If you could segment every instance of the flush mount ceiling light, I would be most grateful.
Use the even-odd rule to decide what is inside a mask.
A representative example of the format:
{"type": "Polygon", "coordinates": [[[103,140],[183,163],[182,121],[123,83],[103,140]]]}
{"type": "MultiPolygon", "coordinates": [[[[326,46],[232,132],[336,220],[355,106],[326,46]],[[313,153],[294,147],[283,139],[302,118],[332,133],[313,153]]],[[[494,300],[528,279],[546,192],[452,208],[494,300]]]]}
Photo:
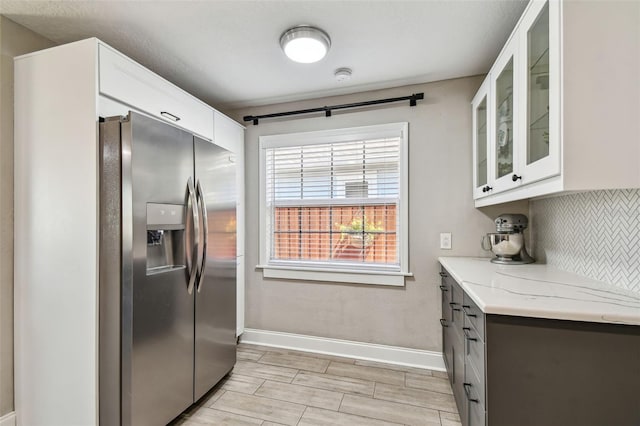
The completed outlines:
{"type": "Polygon", "coordinates": [[[300,25],[289,29],[283,33],[280,39],[280,45],[287,57],[296,62],[303,63],[313,63],[323,59],[330,47],[331,41],[327,33],[318,28],[307,25],[300,25]]]}

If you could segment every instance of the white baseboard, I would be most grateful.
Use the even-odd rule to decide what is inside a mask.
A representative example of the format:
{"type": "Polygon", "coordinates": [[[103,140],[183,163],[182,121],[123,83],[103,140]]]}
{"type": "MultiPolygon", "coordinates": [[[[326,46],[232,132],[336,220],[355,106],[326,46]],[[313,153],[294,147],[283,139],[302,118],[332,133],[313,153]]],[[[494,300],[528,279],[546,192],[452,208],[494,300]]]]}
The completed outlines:
{"type": "Polygon", "coordinates": [[[15,412],[10,412],[0,417],[0,426],[15,426],[16,424],[16,419],[15,412]]]}
{"type": "Polygon", "coordinates": [[[245,329],[240,338],[240,343],[254,344],[329,355],[354,358],[364,360],[442,371],[446,371],[442,353],[430,351],[391,346],[343,340],[253,329],[245,329]]]}

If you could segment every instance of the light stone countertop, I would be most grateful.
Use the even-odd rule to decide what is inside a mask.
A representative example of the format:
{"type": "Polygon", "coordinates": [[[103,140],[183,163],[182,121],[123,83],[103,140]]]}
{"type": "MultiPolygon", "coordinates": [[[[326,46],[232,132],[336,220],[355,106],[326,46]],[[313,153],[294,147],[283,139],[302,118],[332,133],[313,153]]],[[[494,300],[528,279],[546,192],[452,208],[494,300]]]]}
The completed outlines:
{"type": "Polygon", "coordinates": [[[439,262],[463,288],[483,312],[490,314],[497,314],[540,318],[632,325],[640,325],[640,294],[542,264],[518,265],[499,265],[490,262],[489,258],[455,257],[439,257],[439,262]]]}

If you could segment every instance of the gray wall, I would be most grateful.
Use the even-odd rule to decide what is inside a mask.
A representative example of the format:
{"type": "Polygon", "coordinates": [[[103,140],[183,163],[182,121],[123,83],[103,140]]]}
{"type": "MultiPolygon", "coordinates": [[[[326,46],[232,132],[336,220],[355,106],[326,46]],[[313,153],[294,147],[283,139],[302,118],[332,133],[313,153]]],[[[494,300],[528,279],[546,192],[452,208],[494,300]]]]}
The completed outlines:
{"type": "Polygon", "coordinates": [[[52,42],[9,20],[0,15],[0,48],[1,52],[0,75],[0,235],[0,416],[13,411],[13,222],[13,57],[52,46],[52,42]]]}
{"type": "Polygon", "coordinates": [[[437,351],[441,351],[440,298],[437,256],[487,256],[480,248],[480,238],[483,233],[494,231],[492,218],[503,211],[528,213],[528,203],[523,202],[480,210],[474,208],[472,199],[471,116],[470,101],[482,81],[482,77],[465,78],[351,95],[232,111],[231,115],[241,121],[242,116],[400,96],[418,92],[425,92],[425,100],[410,109],[408,102],[348,112],[334,112],[334,117],[290,118],[283,120],[265,120],[257,126],[248,124],[246,135],[246,327],[437,351]],[[410,270],[415,276],[407,279],[405,288],[265,279],[255,267],[259,262],[259,136],[405,121],[409,122],[410,183],[409,188],[410,270]],[[453,250],[439,250],[439,232],[453,232],[453,250]]]}
{"type": "Polygon", "coordinates": [[[556,267],[640,293],[640,189],[595,191],[566,195],[534,201],[530,202],[534,253],[538,261],[545,262],[556,267]]]}

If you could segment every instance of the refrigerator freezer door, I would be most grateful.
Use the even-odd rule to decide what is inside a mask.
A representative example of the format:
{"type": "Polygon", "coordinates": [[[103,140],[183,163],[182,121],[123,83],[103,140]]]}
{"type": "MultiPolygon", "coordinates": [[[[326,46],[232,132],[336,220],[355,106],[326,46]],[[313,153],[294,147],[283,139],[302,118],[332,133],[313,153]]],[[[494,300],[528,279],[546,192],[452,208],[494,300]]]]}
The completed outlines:
{"type": "Polygon", "coordinates": [[[203,245],[206,249],[203,268],[196,288],[195,317],[195,369],[194,400],[198,400],[232,369],[236,360],[236,197],[235,160],[232,153],[202,139],[194,138],[195,166],[195,174],[199,187],[199,202],[206,204],[206,214],[200,214],[201,218],[207,218],[207,226],[201,227],[207,230],[207,234],[203,236],[203,245]]]}
{"type": "Polygon", "coordinates": [[[122,325],[123,352],[122,357],[122,424],[127,425],[165,425],[193,403],[194,296],[188,292],[189,270],[187,259],[192,241],[191,218],[196,216],[189,210],[187,182],[192,178],[194,168],[192,135],[174,127],[132,112],[129,121],[123,122],[123,270],[131,262],[131,277],[123,276],[122,325]],[[129,213],[132,221],[132,235],[131,256],[127,260],[127,219],[129,213]],[[157,215],[167,214],[166,227],[157,215]],[[125,161],[130,161],[130,168],[124,168],[125,161]],[[127,204],[131,206],[131,213],[126,212],[127,204]],[[182,220],[174,218],[182,212],[182,220]],[[126,194],[130,194],[130,204],[126,199],[126,194]],[[167,267],[158,267],[164,261],[167,267]]]}

